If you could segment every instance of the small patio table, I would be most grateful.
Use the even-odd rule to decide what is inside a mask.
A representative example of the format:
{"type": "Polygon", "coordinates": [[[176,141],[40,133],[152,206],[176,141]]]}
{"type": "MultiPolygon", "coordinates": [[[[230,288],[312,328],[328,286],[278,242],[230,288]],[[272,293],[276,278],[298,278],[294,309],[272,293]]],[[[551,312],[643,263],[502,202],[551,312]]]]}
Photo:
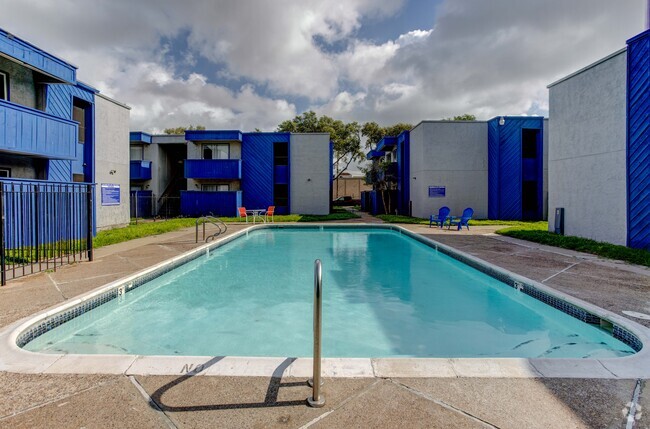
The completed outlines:
{"type": "Polygon", "coordinates": [[[253,209],[249,210],[246,210],[247,213],[250,213],[253,219],[253,223],[255,224],[256,222],[256,218],[259,217],[261,221],[265,223],[266,222],[262,216],[266,211],[266,209],[253,209]]]}

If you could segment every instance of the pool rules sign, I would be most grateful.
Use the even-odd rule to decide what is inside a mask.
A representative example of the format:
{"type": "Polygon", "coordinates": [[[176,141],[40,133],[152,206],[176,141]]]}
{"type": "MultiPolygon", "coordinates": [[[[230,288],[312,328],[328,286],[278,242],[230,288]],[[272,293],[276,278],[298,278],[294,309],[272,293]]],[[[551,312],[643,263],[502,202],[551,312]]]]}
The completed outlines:
{"type": "Polygon", "coordinates": [[[111,206],[120,205],[120,184],[101,184],[101,206],[111,206]]]}

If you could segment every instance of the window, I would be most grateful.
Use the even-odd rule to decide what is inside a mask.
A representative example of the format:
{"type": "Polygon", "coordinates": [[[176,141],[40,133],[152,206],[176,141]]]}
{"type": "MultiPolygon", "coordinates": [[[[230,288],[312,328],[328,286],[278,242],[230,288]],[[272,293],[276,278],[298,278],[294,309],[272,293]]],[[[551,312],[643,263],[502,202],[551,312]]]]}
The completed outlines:
{"type": "Polygon", "coordinates": [[[7,73],[3,72],[0,72],[0,99],[9,101],[9,86],[8,77],[7,73]]]}
{"type": "Polygon", "coordinates": [[[533,158],[537,158],[537,142],[539,130],[531,129],[522,129],[522,157],[528,159],[533,158]]]}
{"type": "Polygon", "coordinates": [[[229,144],[203,144],[201,150],[202,148],[202,159],[229,159],[229,144]]]}
{"type": "Polygon", "coordinates": [[[139,161],[143,160],[144,158],[144,146],[142,145],[131,145],[130,148],[130,160],[139,161]]]}
{"type": "Polygon", "coordinates": [[[11,176],[11,169],[7,168],[0,168],[0,178],[10,178],[11,176]]]}
{"type": "Polygon", "coordinates": [[[274,144],[274,165],[288,165],[289,158],[288,147],[288,143],[284,142],[278,142],[274,144]]]}
{"type": "Polygon", "coordinates": [[[81,107],[77,106],[73,106],[73,120],[79,123],[78,130],[78,142],[81,144],[85,143],[86,126],[85,113],[85,109],[81,107]]]}
{"type": "Polygon", "coordinates": [[[230,190],[230,188],[229,184],[202,184],[201,186],[201,190],[205,192],[226,192],[230,190]]]}

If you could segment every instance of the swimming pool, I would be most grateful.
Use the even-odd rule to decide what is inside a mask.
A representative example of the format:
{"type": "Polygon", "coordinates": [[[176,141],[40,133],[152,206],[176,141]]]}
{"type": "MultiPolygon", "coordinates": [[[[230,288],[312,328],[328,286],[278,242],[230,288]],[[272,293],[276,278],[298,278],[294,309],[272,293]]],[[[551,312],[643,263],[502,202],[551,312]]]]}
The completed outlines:
{"type": "Polygon", "coordinates": [[[324,303],[323,314],[323,355],[331,357],[548,357],[603,358],[626,356],[634,353],[633,341],[624,342],[611,335],[612,327],[593,320],[594,316],[524,285],[507,284],[440,251],[393,228],[266,228],[251,231],[142,285],[130,284],[100,305],[80,311],[75,317],[30,331],[19,338],[18,343],[28,350],[49,353],[211,356],[311,356],[312,267],[314,258],[323,260],[324,303]],[[540,298],[565,311],[551,307],[535,298],[540,298]]]}

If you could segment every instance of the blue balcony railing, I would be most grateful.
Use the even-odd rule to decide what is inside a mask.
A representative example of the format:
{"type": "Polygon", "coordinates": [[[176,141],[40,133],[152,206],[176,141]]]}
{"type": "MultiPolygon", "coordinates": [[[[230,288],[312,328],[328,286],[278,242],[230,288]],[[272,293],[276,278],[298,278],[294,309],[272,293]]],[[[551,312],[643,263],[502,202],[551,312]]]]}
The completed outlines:
{"type": "Polygon", "coordinates": [[[74,159],[76,155],[76,147],[78,131],[78,126],[76,122],[56,117],[40,111],[2,100],[0,100],[0,151],[10,152],[23,155],[45,157],[52,159],[74,159]]]}
{"type": "Polygon", "coordinates": [[[197,191],[181,191],[181,215],[186,216],[195,217],[209,215],[229,217],[233,217],[237,215],[237,209],[241,206],[242,198],[242,191],[217,192],[197,191]]]}
{"type": "Polygon", "coordinates": [[[140,161],[130,161],[130,180],[152,180],[152,161],[142,160],[140,161]]]}
{"type": "Polygon", "coordinates": [[[215,160],[193,159],[189,159],[185,161],[185,178],[194,179],[241,179],[242,175],[242,161],[237,159],[229,160],[215,160]]]}

